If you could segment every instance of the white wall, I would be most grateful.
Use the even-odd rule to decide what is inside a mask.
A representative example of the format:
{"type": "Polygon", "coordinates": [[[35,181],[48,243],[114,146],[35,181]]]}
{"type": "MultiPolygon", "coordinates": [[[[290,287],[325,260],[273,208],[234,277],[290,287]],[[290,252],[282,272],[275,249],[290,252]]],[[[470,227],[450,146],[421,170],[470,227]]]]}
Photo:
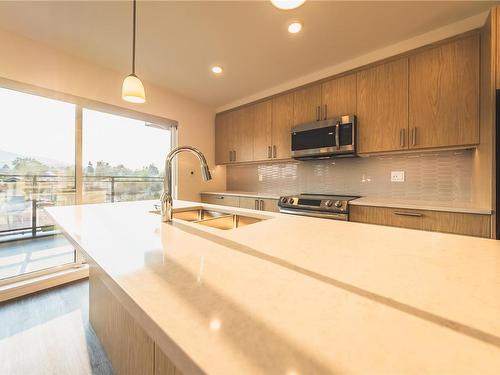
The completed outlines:
{"type": "Polygon", "coordinates": [[[178,140],[180,145],[189,145],[197,147],[204,153],[210,166],[214,169],[213,180],[209,182],[202,182],[197,160],[191,155],[180,155],[179,164],[179,199],[199,200],[199,192],[206,190],[224,190],[226,182],[225,167],[214,167],[215,142],[214,121],[215,113],[214,109],[158,87],[151,83],[144,82],[148,102],[139,105],[126,102],[121,99],[121,87],[124,76],[128,73],[121,73],[69,55],[63,52],[13,33],[0,29],[0,44],[2,51],[0,62],[0,77],[118,106],[127,108],[179,121],[178,140]],[[191,171],[195,172],[192,176],[191,171]]]}

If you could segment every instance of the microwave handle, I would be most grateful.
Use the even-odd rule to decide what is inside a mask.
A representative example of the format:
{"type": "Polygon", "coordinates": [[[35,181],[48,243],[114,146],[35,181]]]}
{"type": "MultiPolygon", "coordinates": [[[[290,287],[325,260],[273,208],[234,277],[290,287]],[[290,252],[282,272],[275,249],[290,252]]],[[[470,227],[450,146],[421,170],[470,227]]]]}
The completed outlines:
{"type": "Polygon", "coordinates": [[[340,123],[337,122],[335,126],[335,142],[337,150],[340,149],[340,123]]]}

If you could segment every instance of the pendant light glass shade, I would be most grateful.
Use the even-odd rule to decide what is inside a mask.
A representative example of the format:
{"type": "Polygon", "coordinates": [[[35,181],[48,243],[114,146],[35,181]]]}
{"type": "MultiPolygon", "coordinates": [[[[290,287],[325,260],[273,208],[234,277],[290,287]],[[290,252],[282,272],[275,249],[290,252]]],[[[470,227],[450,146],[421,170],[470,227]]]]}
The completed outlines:
{"type": "Polygon", "coordinates": [[[122,99],[129,102],[136,103],[144,103],[146,100],[144,87],[141,81],[135,74],[135,65],[136,43],[136,6],[137,8],[136,0],[133,0],[133,27],[132,50],[132,74],[129,75],[124,79],[122,87],[122,99]]]}
{"type": "Polygon", "coordinates": [[[140,79],[134,74],[130,74],[124,79],[122,87],[122,99],[129,102],[136,103],[144,103],[146,100],[144,87],[140,79]]]}

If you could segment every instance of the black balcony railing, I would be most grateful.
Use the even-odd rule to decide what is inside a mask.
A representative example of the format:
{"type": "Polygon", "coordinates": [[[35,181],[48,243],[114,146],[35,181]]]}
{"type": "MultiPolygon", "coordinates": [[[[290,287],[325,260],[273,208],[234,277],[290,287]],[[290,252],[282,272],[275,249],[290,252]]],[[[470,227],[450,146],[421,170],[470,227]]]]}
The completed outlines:
{"type": "MultiPolygon", "coordinates": [[[[47,206],[76,204],[76,191],[75,176],[0,174],[0,240],[15,235],[34,237],[38,235],[51,233],[55,231],[54,224],[42,208],[47,206]]],[[[84,176],[82,190],[82,203],[97,203],[140,200],[155,199],[159,198],[162,188],[163,177],[121,176],[84,176]]]]}

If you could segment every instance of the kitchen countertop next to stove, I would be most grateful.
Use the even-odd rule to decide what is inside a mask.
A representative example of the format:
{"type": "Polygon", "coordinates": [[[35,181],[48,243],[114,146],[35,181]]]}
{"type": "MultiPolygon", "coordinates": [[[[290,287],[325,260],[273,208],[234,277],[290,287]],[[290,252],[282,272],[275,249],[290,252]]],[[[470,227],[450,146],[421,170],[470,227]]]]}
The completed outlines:
{"type": "Polygon", "coordinates": [[[171,225],[160,222],[159,216],[151,212],[154,201],[47,208],[49,212],[75,246],[107,274],[131,311],[141,311],[133,316],[183,373],[197,367],[200,373],[277,374],[370,373],[500,373],[500,242],[492,240],[274,213],[174,200],[175,210],[203,208],[259,217],[267,220],[231,230],[221,230],[175,219],[171,225]]]}
{"type": "Polygon", "coordinates": [[[234,196],[249,197],[255,198],[272,199],[278,200],[281,196],[271,193],[254,192],[244,191],[217,191],[213,192],[206,191],[199,193],[201,194],[222,195],[234,196]]]}
{"type": "Polygon", "coordinates": [[[492,210],[487,208],[481,208],[471,203],[465,202],[457,202],[414,200],[395,198],[386,198],[363,197],[350,201],[351,206],[352,205],[397,208],[408,209],[453,212],[492,215],[492,210]]]}

